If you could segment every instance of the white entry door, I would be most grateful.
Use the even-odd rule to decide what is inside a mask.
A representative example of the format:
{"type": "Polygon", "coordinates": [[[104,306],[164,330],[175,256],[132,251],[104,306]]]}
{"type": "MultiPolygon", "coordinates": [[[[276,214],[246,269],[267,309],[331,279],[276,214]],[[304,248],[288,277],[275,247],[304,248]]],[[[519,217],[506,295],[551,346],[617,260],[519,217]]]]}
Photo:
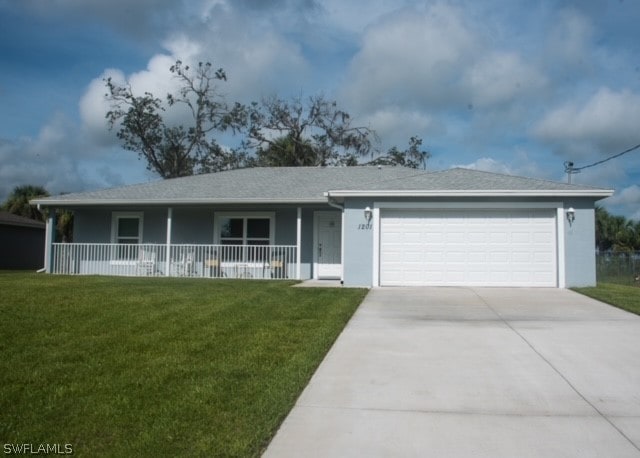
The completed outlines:
{"type": "Polygon", "coordinates": [[[316,212],[316,243],[315,252],[317,274],[317,278],[341,278],[342,271],[341,258],[341,213],[337,212],[316,212]]]}

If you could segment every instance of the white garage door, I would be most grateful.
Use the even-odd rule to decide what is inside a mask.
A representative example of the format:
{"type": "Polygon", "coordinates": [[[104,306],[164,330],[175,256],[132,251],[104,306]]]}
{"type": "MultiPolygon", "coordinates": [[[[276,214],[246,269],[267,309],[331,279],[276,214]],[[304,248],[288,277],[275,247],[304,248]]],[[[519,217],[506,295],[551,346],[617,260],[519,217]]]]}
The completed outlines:
{"type": "Polygon", "coordinates": [[[403,285],[427,285],[450,286],[457,285],[480,286],[557,286],[557,277],[555,209],[509,210],[406,210],[382,210],[380,229],[380,284],[384,286],[403,285]]]}

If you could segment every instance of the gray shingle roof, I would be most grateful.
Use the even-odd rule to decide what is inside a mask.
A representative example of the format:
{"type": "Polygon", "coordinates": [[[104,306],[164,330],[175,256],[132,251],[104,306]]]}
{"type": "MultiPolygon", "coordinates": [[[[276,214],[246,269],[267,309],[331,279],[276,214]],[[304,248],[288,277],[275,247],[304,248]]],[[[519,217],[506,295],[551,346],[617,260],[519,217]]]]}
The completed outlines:
{"type": "Polygon", "coordinates": [[[171,179],[89,192],[61,195],[32,201],[45,206],[71,206],[76,205],[198,203],[235,202],[239,203],[262,202],[300,203],[305,202],[327,202],[326,194],[357,192],[368,195],[384,195],[398,191],[404,195],[445,192],[479,192],[512,192],[527,191],[547,196],[551,193],[600,196],[604,197],[608,191],[601,189],[536,179],[519,177],[458,168],[437,172],[429,172],[401,167],[271,167],[243,169],[171,179]]]}
{"type": "Polygon", "coordinates": [[[38,228],[45,229],[45,222],[35,220],[17,215],[4,211],[0,211],[0,225],[27,227],[38,228]]]}

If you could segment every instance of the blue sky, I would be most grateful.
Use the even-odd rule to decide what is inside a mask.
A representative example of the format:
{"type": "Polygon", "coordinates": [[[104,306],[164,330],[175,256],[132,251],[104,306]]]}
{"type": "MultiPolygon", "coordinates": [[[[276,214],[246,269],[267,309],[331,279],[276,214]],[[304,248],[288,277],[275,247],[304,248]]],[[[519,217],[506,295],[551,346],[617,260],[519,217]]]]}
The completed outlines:
{"type": "MultiPolygon", "coordinates": [[[[563,161],[571,160],[579,168],[640,143],[640,2],[629,0],[543,0],[535,2],[514,0],[370,1],[316,0],[109,0],[0,0],[0,200],[16,185],[43,184],[51,193],[80,191],[157,179],[132,152],[123,151],[105,124],[104,76],[130,81],[134,90],[163,96],[174,84],[167,69],[178,58],[186,62],[209,61],[226,70],[229,80],[221,88],[229,100],[247,102],[275,94],[282,96],[323,94],[334,99],[360,123],[378,131],[382,150],[394,145],[404,147],[411,135],[419,135],[433,156],[427,167],[435,171],[456,166],[564,181],[563,161]]],[[[612,212],[640,220],[640,154],[640,149],[574,176],[574,182],[616,189],[616,195],[603,202],[612,212]]]]}

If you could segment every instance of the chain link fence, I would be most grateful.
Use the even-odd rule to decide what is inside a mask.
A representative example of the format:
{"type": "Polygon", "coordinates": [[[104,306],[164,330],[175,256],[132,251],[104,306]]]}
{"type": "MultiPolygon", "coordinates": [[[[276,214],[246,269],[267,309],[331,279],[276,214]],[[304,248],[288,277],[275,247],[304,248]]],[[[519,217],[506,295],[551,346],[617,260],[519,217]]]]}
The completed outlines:
{"type": "Polygon", "coordinates": [[[596,274],[598,283],[611,283],[640,286],[640,252],[620,253],[612,253],[607,252],[596,254],[596,274]]]}

